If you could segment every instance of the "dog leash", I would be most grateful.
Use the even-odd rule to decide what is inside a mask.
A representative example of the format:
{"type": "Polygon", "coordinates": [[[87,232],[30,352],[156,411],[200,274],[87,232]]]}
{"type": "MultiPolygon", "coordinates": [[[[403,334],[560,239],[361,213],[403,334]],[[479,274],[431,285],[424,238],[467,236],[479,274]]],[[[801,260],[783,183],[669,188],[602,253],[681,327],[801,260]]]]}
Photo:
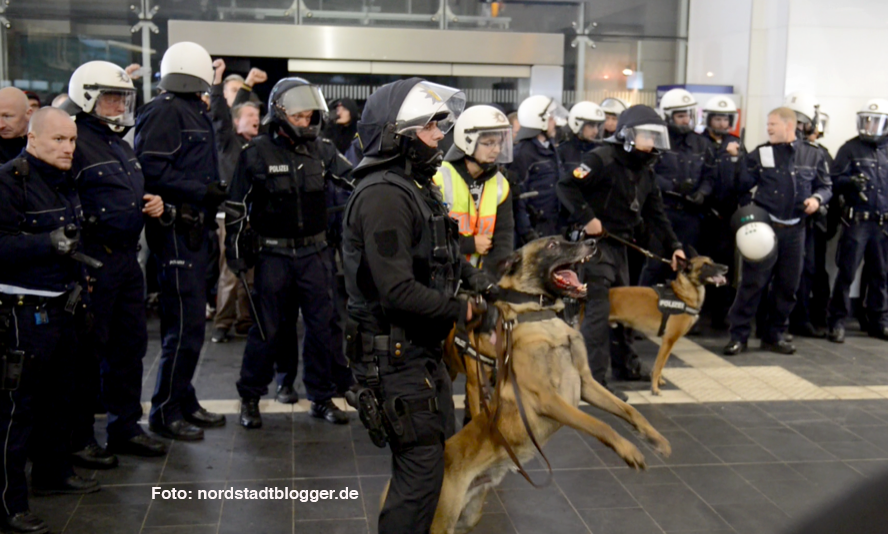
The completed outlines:
{"type": "Polygon", "coordinates": [[[591,238],[593,240],[609,238],[637,251],[646,257],[670,265],[672,264],[671,260],[666,259],[651,252],[629,241],[610,233],[605,230],[600,236],[591,238]]]}

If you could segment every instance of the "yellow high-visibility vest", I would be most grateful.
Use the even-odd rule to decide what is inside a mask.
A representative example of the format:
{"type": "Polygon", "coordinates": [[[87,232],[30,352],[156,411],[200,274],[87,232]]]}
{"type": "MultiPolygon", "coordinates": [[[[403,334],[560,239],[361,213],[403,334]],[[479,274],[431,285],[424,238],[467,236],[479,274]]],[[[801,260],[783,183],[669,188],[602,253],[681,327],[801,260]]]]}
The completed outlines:
{"type": "MultiPolygon", "coordinates": [[[[509,193],[509,184],[502,174],[498,172],[484,183],[478,210],[466,182],[450,162],[444,162],[433,178],[434,183],[438,186],[448,207],[450,216],[458,223],[460,234],[465,236],[484,235],[492,237],[494,233],[498,206],[505,200],[509,193]]],[[[476,253],[467,256],[467,260],[477,267],[481,261],[481,255],[476,253]]]]}

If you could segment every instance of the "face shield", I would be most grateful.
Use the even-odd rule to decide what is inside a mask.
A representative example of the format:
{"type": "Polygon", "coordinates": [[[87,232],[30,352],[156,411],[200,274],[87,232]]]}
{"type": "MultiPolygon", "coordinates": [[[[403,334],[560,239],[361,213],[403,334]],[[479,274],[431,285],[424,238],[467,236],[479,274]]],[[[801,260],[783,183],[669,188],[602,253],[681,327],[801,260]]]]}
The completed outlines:
{"type": "MultiPolygon", "coordinates": [[[[312,113],[312,127],[316,121],[318,126],[320,125],[320,118],[329,111],[325,100],[320,90],[317,86],[307,85],[301,85],[292,88],[280,94],[272,104],[276,111],[282,112],[287,118],[292,117],[306,111],[319,112],[317,113],[312,113]]],[[[273,113],[269,112],[263,120],[263,124],[268,124],[273,118],[273,113]]]]}
{"type": "Polygon", "coordinates": [[[735,128],[737,121],[737,113],[706,112],[705,121],[707,129],[708,128],[719,135],[725,135],[735,128]]]}
{"type": "Polygon", "coordinates": [[[822,137],[828,132],[829,118],[828,114],[819,111],[818,118],[818,122],[817,127],[818,137],[822,137]]]}
{"type": "Polygon", "coordinates": [[[857,126],[859,134],[862,138],[873,140],[877,140],[888,134],[888,115],[873,113],[858,113],[857,118],[857,126]]]}
{"type": "Polygon", "coordinates": [[[512,162],[513,156],[513,148],[512,131],[510,127],[499,127],[495,128],[479,128],[465,133],[478,136],[472,156],[479,164],[507,164],[512,162]]]}
{"type": "Polygon", "coordinates": [[[623,141],[624,148],[627,152],[631,152],[633,148],[643,152],[650,152],[654,150],[661,151],[666,151],[670,149],[670,145],[668,131],[665,126],[656,124],[643,124],[632,127],[625,127],[620,131],[619,136],[623,141]]]}
{"type": "Polygon", "coordinates": [[[132,89],[96,86],[84,88],[97,96],[92,111],[95,116],[107,123],[116,131],[121,131],[125,128],[133,126],[136,103],[136,91],[132,89]]]}
{"type": "Polygon", "coordinates": [[[459,115],[464,109],[466,101],[464,93],[456,89],[426,81],[422,81],[414,86],[406,96],[401,106],[396,119],[395,128],[396,134],[415,138],[418,132],[422,130],[431,122],[436,122],[439,129],[444,135],[452,128],[459,115]]]}
{"type": "Polygon", "coordinates": [[[689,107],[673,108],[667,111],[667,116],[668,122],[676,127],[682,132],[691,132],[696,126],[696,106],[687,106],[689,107]],[[687,113],[688,120],[687,124],[677,124],[675,114],[687,113]]]}

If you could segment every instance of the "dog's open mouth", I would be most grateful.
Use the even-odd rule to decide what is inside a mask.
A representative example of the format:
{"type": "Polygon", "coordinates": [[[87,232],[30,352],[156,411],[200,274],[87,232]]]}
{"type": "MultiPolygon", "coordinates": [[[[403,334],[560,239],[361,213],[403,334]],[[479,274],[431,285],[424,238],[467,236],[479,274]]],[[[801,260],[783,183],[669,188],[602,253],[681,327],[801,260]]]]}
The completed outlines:
{"type": "Polygon", "coordinates": [[[581,284],[579,279],[577,273],[568,266],[560,266],[552,272],[551,278],[554,285],[566,295],[572,298],[582,298],[586,296],[587,288],[586,284],[581,284]]]}
{"type": "Polygon", "coordinates": [[[728,282],[724,275],[718,274],[720,275],[715,275],[707,278],[707,281],[711,284],[715,285],[717,287],[724,285],[728,282]]]}

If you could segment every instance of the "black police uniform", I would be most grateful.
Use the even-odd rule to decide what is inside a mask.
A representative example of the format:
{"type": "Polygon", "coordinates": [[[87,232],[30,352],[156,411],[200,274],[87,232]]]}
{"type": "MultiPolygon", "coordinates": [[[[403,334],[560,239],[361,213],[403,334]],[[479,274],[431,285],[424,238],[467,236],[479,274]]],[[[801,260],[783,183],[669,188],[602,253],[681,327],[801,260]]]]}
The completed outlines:
{"type": "Polygon", "coordinates": [[[332,295],[333,272],[326,241],[327,216],[325,201],[325,181],[346,177],[352,167],[328,140],[305,139],[295,142],[279,132],[255,137],[242,152],[232,184],[230,205],[240,205],[240,213],[249,213],[248,219],[232,217],[228,222],[226,250],[229,267],[237,273],[255,261],[254,290],[258,316],[249,333],[237,389],[244,400],[258,399],[265,394],[274,374],[275,354],[281,350],[290,350],[295,370],[298,359],[296,324],[301,309],[305,326],[304,355],[304,381],[310,401],[323,405],[339,391],[351,385],[341,337],[334,340],[333,325],[335,318],[332,295]],[[258,242],[258,259],[249,257],[251,241],[258,242]],[[277,346],[285,340],[290,340],[286,348],[277,346]],[[248,220],[253,236],[245,231],[248,220]],[[260,325],[266,337],[262,339],[260,325]]]}
{"type": "Polygon", "coordinates": [[[105,123],[85,112],[77,115],[78,138],[72,171],[82,204],[85,222],[82,237],[85,253],[105,264],[99,269],[90,269],[91,287],[89,309],[94,318],[92,332],[83,340],[81,365],[82,375],[78,380],[78,415],[73,428],[72,449],[77,452],[94,442],[94,405],[91,401],[98,396],[97,382],[101,376],[101,400],[108,412],[107,431],[109,444],[121,444],[144,433],[138,423],[142,415],[141,399],[143,362],[147,347],[146,311],[144,302],[145,286],[142,270],[138,262],[139,239],[144,225],[143,203],[144,181],[140,165],[131,147],[105,123]]]}
{"type": "Polygon", "coordinates": [[[82,305],[76,298],[78,285],[85,281],[85,270],[69,256],[61,256],[53,251],[49,232],[73,224],[79,229],[82,216],[80,202],[69,171],[62,171],[26,153],[0,167],[0,345],[5,361],[1,368],[4,379],[0,386],[0,440],[2,445],[0,487],[0,515],[11,516],[28,510],[25,464],[29,457],[33,462],[32,483],[35,488],[58,486],[74,475],[70,460],[67,437],[70,427],[71,377],[74,371],[77,340],[73,311],[79,311],[82,305]]]}
{"type": "MultiPolygon", "coordinates": [[[[731,217],[738,207],[738,180],[742,169],[745,164],[745,150],[740,139],[730,134],[724,134],[719,140],[706,129],[701,136],[709,141],[715,157],[715,165],[712,183],[712,191],[706,200],[706,208],[699,240],[699,249],[716,262],[725,265],[734,265],[735,257],[735,244],[734,233],[730,224],[731,217]],[[730,143],[738,143],[738,156],[732,156],[726,149],[730,143]]],[[[724,328],[726,316],[734,298],[735,290],[731,284],[716,288],[707,288],[705,307],[710,313],[713,325],[724,328]]]]}
{"type": "Polygon", "coordinates": [[[559,216],[560,207],[555,187],[561,175],[561,160],[551,139],[545,145],[535,136],[534,136],[520,141],[514,148],[513,162],[508,165],[509,174],[513,175],[515,183],[519,185],[515,199],[516,232],[520,243],[525,242],[531,229],[539,236],[555,235],[561,230],[562,222],[559,216]],[[522,199],[517,195],[536,191],[537,195],[526,199],[522,199]]]}
{"type": "Polygon", "coordinates": [[[176,222],[171,226],[164,226],[154,218],[146,223],[146,235],[150,250],[157,260],[160,295],[162,350],[149,420],[152,425],[166,427],[201,410],[191,381],[198,361],[205,334],[206,292],[206,272],[211,234],[207,227],[214,224],[216,206],[204,206],[208,186],[218,182],[218,160],[212,124],[205,105],[195,94],[164,93],[140,109],[135,126],[135,152],[142,167],[147,192],[159,195],[176,209],[176,222]]]}
{"type": "Polygon", "coordinates": [[[7,139],[0,138],[0,165],[4,164],[18,156],[27,145],[27,138],[24,136],[7,139]]]}
{"type": "Polygon", "coordinates": [[[751,330],[751,323],[764,291],[770,282],[767,330],[759,334],[763,342],[773,345],[782,342],[788,325],[788,319],[796,300],[796,292],[801,275],[804,250],[805,226],[804,200],[815,195],[824,205],[831,198],[831,183],[823,156],[818,147],[798,138],[791,143],[772,144],[768,143],[759,146],[746,157],[746,165],[740,177],[738,191],[744,193],[757,186],[752,201],[770,214],[777,239],[777,249],[770,257],[758,263],[742,261],[741,283],[728,317],[732,342],[746,343],[751,330]]]}
{"type": "Polygon", "coordinates": [[[844,220],[847,224],[842,230],[836,257],[838,272],[829,306],[829,326],[832,331],[844,327],[844,321],[850,312],[850,288],[861,262],[865,262],[868,276],[861,281],[861,287],[867,286],[867,308],[871,333],[885,337],[885,331],[888,326],[888,295],[886,291],[888,272],[888,180],[888,136],[875,143],[857,137],[848,141],[839,149],[831,171],[837,193],[842,194],[845,200],[844,220]]]}
{"type": "Polygon", "coordinates": [[[601,140],[586,141],[581,139],[576,135],[572,134],[567,141],[558,145],[557,150],[562,166],[562,176],[570,176],[574,169],[581,165],[583,155],[602,145],[601,140]]]}
{"type": "MultiPolygon", "coordinates": [[[[704,213],[703,206],[706,198],[712,193],[715,170],[715,154],[709,141],[695,132],[681,132],[675,125],[669,124],[670,149],[662,154],[654,167],[658,186],[661,192],[666,214],[679,241],[685,246],[698,247],[704,213]]],[[[668,266],[654,259],[649,259],[641,275],[640,285],[647,286],[663,282],[667,276],[668,266]]],[[[660,251],[665,255],[667,251],[660,251]]]]}
{"type": "Polygon", "coordinates": [[[407,170],[411,164],[395,148],[382,154],[379,148],[384,124],[393,124],[403,99],[419,79],[415,78],[383,86],[367,101],[359,128],[366,156],[354,173],[361,179],[345,210],[343,251],[349,314],[346,335],[347,351],[359,386],[373,390],[386,417],[393,458],[391,484],[379,518],[379,534],[429,531],[436,508],[444,473],[444,442],[455,430],[450,378],[442,361],[442,342],[456,322],[465,319],[466,305],[454,296],[460,279],[479,274],[459,253],[458,230],[431,181],[433,172],[422,175],[407,170]]]}
{"type": "MultiPolygon", "coordinates": [[[[681,246],[664,211],[662,198],[656,184],[653,166],[658,154],[636,151],[626,152],[621,144],[608,143],[583,156],[583,164],[558,183],[559,198],[571,215],[571,223],[584,226],[593,219],[598,218],[606,232],[631,241],[637,228],[644,222],[650,234],[662,243],[669,256],[681,246]]],[[[612,240],[599,240],[600,260],[586,264],[584,273],[588,288],[584,319],[581,327],[593,376],[600,383],[605,384],[609,359],[616,379],[640,375],[640,362],[629,347],[626,334],[618,329],[611,329],[608,325],[610,288],[629,285],[629,277],[626,247],[612,240]]],[[[634,106],[621,114],[618,132],[622,127],[662,122],[653,110],[644,106],[634,106]]]]}

